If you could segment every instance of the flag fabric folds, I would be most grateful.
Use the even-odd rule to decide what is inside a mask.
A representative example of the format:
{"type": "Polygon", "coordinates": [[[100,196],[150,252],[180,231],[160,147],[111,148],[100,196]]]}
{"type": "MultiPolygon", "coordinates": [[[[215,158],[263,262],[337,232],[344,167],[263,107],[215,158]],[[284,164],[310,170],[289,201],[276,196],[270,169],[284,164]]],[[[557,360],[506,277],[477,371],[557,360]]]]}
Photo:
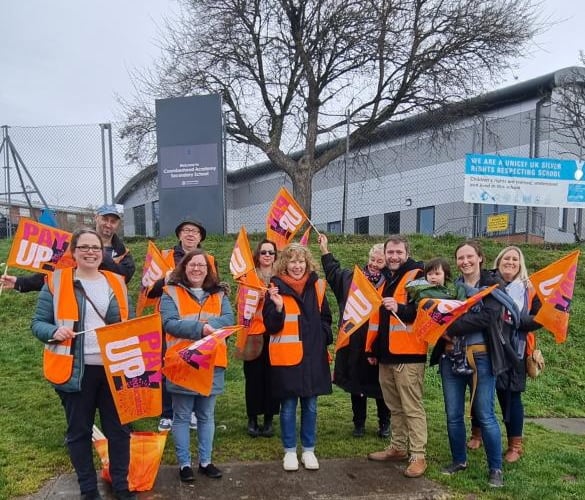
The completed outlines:
{"type": "Polygon", "coordinates": [[[259,331],[252,331],[253,319],[256,314],[263,295],[267,288],[254,270],[240,278],[237,294],[237,322],[241,327],[237,334],[236,345],[236,356],[240,357],[243,355],[248,336],[263,333],[263,328],[259,331]]]}
{"type": "Polygon", "coordinates": [[[300,244],[304,246],[308,246],[309,244],[309,238],[312,227],[310,225],[305,232],[303,234],[299,242],[300,244]]]}
{"type": "Polygon", "coordinates": [[[23,217],[20,221],[12,243],[7,262],[8,266],[47,274],[58,268],[74,267],[75,263],[69,250],[72,234],[66,231],[47,225],[39,223],[31,219],[23,217]]]}
{"type": "Polygon", "coordinates": [[[366,277],[358,266],[355,266],[352,281],[350,285],[348,295],[343,313],[342,323],[339,329],[335,348],[335,352],[349,344],[350,336],[362,325],[368,320],[372,312],[380,307],[382,303],[382,299],[374,287],[366,277]]]}
{"type": "Polygon", "coordinates": [[[145,308],[151,306],[155,306],[159,303],[159,298],[148,298],[148,293],[156,281],[165,277],[167,273],[171,269],[166,260],[156,245],[149,239],[142,273],[141,284],[141,289],[138,298],[136,308],[136,315],[141,316],[145,308]]]}
{"type": "Polygon", "coordinates": [[[281,187],[274,200],[268,212],[266,222],[266,232],[267,238],[275,242],[278,250],[284,248],[293,238],[303,225],[308,219],[302,208],[285,188],[281,187]]]}
{"type": "Polygon", "coordinates": [[[495,289],[497,285],[485,288],[474,295],[463,301],[447,299],[425,298],[420,300],[418,305],[416,319],[413,325],[413,332],[417,335],[419,339],[434,345],[452,322],[469,310],[472,306],[476,304],[484,297],[489,294],[495,289]]]}
{"type": "Polygon", "coordinates": [[[246,231],[244,226],[242,226],[239,232],[230,260],[230,270],[233,277],[236,281],[241,277],[249,273],[254,272],[255,266],[246,231]]]}
{"type": "Polygon", "coordinates": [[[576,276],[578,260],[580,254],[580,250],[576,250],[533,274],[529,278],[541,303],[541,307],[534,319],[546,329],[552,333],[557,343],[565,342],[567,336],[570,311],[576,276]]]}
{"type": "Polygon", "coordinates": [[[217,348],[219,343],[239,329],[239,326],[222,328],[195,342],[188,341],[182,341],[176,344],[173,349],[167,350],[164,361],[163,373],[172,383],[196,392],[207,397],[211,393],[217,348]]]}
{"type": "Polygon", "coordinates": [[[159,416],[162,410],[162,335],[161,318],[158,313],[109,325],[96,329],[97,336],[108,382],[121,423],[125,424],[146,417],[159,416]]]}

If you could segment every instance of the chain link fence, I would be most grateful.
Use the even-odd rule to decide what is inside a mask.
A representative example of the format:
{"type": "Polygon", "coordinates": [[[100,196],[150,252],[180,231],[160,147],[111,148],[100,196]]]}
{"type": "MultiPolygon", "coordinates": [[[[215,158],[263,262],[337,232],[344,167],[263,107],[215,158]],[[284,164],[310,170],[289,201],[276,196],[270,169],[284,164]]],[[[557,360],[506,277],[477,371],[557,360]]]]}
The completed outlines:
{"type": "MultiPolygon", "coordinates": [[[[578,146],[563,143],[551,123],[552,105],[538,105],[536,98],[526,100],[456,117],[447,113],[421,115],[384,126],[373,139],[350,150],[315,175],[312,182],[312,222],[320,230],[333,233],[384,235],[394,233],[456,234],[467,237],[489,236],[503,238],[512,242],[574,242],[583,234],[582,210],[471,203],[463,203],[465,153],[479,153],[526,157],[578,158],[578,146]],[[490,216],[506,215],[506,228],[490,229],[490,216]]],[[[3,183],[0,210],[6,217],[8,200],[15,204],[25,206],[28,197],[35,204],[41,205],[44,199],[49,207],[80,208],[90,211],[105,202],[111,203],[115,195],[143,166],[125,161],[126,145],[118,136],[122,123],[35,127],[3,127],[3,139],[9,138],[2,151],[3,183]]],[[[243,224],[251,232],[264,232],[266,213],[279,187],[284,185],[292,191],[292,184],[287,175],[275,169],[257,153],[229,145],[226,149],[227,187],[227,232],[236,233],[243,224]]],[[[144,207],[126,206],[125,217],[135,229],[134,213],[144,213],[144,207]]],[[[157,204],[158,194],[155,188],[142,203],[157,204]]],[[[134,233],[155,236],[157,232],[142,224],[144,231],[134,233]]],[[[149,182],[157,179],[155,171],[149,182]]]]}

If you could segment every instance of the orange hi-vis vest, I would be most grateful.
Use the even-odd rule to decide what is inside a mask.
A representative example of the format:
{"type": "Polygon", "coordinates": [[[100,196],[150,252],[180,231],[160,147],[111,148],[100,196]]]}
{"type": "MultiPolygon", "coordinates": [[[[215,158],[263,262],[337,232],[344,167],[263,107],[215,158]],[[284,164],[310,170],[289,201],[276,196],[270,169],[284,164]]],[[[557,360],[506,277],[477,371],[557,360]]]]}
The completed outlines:
{"type": "MultiPolygon", "coordinates": [[[[426,355],[428,348],[428,343],[424,341],[419,340],[412,330],[412,324],[403,325],[394,315],[390,315],[389,336],[389,353],[399,355],[426,355]]],[[[406,284],[416,278],[420,273],[419,269],[407,271],[398,284],[393,295],[398,304],[406,304],[408,301],[408,295],[406,289],[406,284]]]]}
{"type": "MultiPolygon", "coordinates": [[[[379,317],[380,319],[379,308],[372,312],[368,320],[368,329],[367,329],[365,346],[364,348],[365,352],[371,352],[372,348],[372,344],[378,335],[379,325],[379,317]]],[[[376,288],[376,293],[381,297],[383,292],[384,286],[384,281],[380,286],[376,288]]]]}
{"type": "MultiPolygon", "coordinates": [[[[283,294],[283,309],[285,312],[285,318],[283,328],[277,333],[270,336],[269,349],[269,357],[271,366],[293,366],[299,364],[303,357],[303,345],[300,337],[299,324],[299,317],[301,313],[299,306],[294,297],[283,294]]],[[[319,311],[321,309],[325,294],[326,283],[323,279],[319,279],[314,283],[318,304],[319,311]]]]}
{"type": "MultiPolygon", "coordinates": [[[[74,268],[65,268],[56,270],[47,276],[47,285],[53,296],[53,307],[55,323],[58,327],[64,326],[72,329],[79,318],[79,311],[74,289],[74,268]]],[[[72,352],[73,338],[66,341],[46,344],[43,356],[43,368],[45,377],[51,382],[58,385],[66,383],[70,379],[73,369],[73,356],[72,352]]],[[[104,275],[118,303],[121,321],[127,320],[129,315],[128,294],[123,275],[101,270],[100,273],[104,275]]]]}
{"type": "MultiPolygon", "coordinates": [[[[406,327],[401,324],[400,320],[391,314],[389,318],[389,344],[388,348],[390,353],[396,355],[424,355],[427,353],[428,343],[419,340],[412,332],[412,324],[406,324],[406,327]]],[[[403,305],[408,302],[408,295],[406,289],[406,284],[416,278],[420,273],[421,269],[414,269],[405,273],[396,287],[392,296],[398,303],[403,305]]],[[[371,352],[373,343],[378,336],[379,320],[379,309],[370,316],[370,326],[367,333],[365,348],[365,352],[371,352]]]]}
{"type": "MultiPolygon", "coordinates": [[[[219,292],[209,295],[202,304],[198,303],[190,293],[184,288],[180,286],[170,285],[165,287],[165,291],[174,302],[181,318],[185,320],[195,320],[203,323],[207,323],[209,318],[213,317],[217,317],[221,315],[221,309],[224,292],[219,292]]],[[[166,336],[167,349],[177,351],[187,347],[194,342],[190,339],[184,339],[175,337],[167,333],[166,336]]],[[[222,338],[217,347],[217,351],[215,361],[215,366],[226,368],[228,363],[227,356],[227,347],[225,342],[222,338]]]]}

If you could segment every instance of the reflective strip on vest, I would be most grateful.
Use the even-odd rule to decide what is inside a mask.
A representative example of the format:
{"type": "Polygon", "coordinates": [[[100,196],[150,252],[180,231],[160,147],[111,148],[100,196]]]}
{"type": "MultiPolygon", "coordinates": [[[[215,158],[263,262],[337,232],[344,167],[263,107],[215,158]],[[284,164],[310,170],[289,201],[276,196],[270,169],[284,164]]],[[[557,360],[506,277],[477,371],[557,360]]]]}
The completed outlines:
{"type": "MultiPolygon", "coordinates": [[[[283,295],[283,307],[285,311],[285,317],[283,328],[276,334],[270,336],[269,345],[269,355],[271,366],[293,366],[300,363],[303,355],[302,342],[300,338],[299,322],[300,310],[298,303],[292,296],[283,295]]],[[[323,301],[325,296],[325,290],[326,284],[324,280],[319,279],[314,283],[319,312],[321,310],[323,301]]]]}
{"type": "MultiPolygon", "coordinates": [[[[165,287],[166,292],[176,305],[179,315],[182,320],[192,320],[207,323],[210,318],[221,316],[221,309],[224,292],[220,292],[209,295],[201,305],[185,288],[178,286],[170,285],[165,287]]],[[[175,337],[167,333],[166,335],[167,349],[179,350],[193,343],[193,340],[175,337]]],[[[224,339],[218,344],[215,364],[220,367],[227,368],[227,347],[224,339]]]]}
{"type": "MultiPolygon", "coordinates": [[[[428,349],[428,345],[425,341],[420,341],[417,336],[412,333],[412,324],[403,325],[394,315],[390,315],[389,324],[389,353],[399,355],[426,355],[428,349]]],[[[422,270],[416,269],[406,272],[398,284],[393,295],[398,304],[406,304],[408,300],[408,294],[406,290],[406,284],[416,278],[422,270]]]]}

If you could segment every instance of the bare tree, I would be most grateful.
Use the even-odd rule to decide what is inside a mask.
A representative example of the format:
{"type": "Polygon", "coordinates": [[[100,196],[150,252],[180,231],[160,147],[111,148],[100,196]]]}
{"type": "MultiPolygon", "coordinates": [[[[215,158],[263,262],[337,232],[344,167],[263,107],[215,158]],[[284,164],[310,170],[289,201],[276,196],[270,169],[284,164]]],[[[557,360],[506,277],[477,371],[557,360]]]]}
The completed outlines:
{"type": "MultiPolygon", "coordinates": [[[[556,132],[556,142],[562,149],[562,153],[576,157],[580,161],[585,158],[585,67],[573,67],[561,74],[558,89],[552,96],[552,103],[554,107],[554,112],[550,118],[551,130],[556,132]]],[[[585,66],[585,54],[582,50],[580,54],[580,61],[585,66]]]]}
{"type": "Polygon", "coordinates": [[[163,56],[151,70],[136,75],[137,96],[133,102],[123,102],[127,116],[127,124],[122,133],[130,142],[129,156],[136,159],[151,147],[154,122],[152,99],[211,93],[221,94],[226,111],[227,132],[231,139],[260,150],[277,169],[286,172],[292,179],[295,197],[310,214],[312,177],[344,152],[346,143],[335,139],[345,135],[346,112],[351,122],[350,147],[365,142],[380,125],[465,99],[482,91],[499,79],[514,59],[522,56],[526,45],[540,28],[536,0],[179,0],[182,6],[181,20],[167,27],[163,56]]]}

